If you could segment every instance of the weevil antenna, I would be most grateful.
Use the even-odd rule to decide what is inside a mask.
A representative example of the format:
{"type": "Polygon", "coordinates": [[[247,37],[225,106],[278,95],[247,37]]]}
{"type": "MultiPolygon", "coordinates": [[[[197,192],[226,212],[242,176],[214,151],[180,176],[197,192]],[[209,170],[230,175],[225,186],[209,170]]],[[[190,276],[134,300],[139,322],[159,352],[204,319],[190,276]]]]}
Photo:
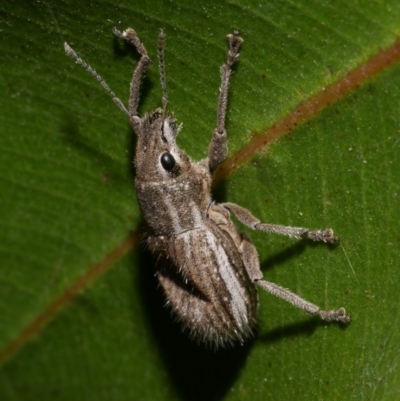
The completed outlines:
{"type": "Polygon", "coordinates": [[[165,117],[165,113],[168,101],[168,97],[166,81],[165,63],[164,58],[165,39],[166,37],[164,32],[161,28],[159,31],[158,38],[158,46],[157,46],[159,65],[160,78],[163,94],[162,99],[163,109],[164,119],[165,117]]]}
{"type": "Polygon", "coordinates": [[[109,94],[116,105],[130,118],[130,114],[122,102],[109,87],[103,79],[92,67],[79,57],[73,49],[65,41],[64,47],[66,54],[74,60],[77,64],[81,66],[93,76],[109,94]]]}

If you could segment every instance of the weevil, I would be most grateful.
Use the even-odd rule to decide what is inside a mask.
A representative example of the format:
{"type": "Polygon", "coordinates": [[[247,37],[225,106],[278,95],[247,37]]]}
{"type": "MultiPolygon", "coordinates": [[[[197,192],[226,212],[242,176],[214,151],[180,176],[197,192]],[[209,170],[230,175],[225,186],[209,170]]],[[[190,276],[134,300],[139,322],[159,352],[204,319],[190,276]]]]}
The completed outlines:
{"type": "Polygon", "coordinates": [[[151,62],[146,50],[135,31],[129,28],[122,32],[114,27],[114,34],[136,48],[140,56],[131,81],[128,109],[112,91],[96,71],[78,56],[68,44],[64,44],[66,53],[99,81],[119,108],[128,116],[130,124],[137,136],[137,142],[134,162],[136,174],[135,184],[138,201],[148,227],[147,246],[157,259],[157,277],[164,291],[167,302],[176,317],[196,340],[216,348],[243,341],[253,333],[257,320],[258,299],[257,286],[312,315],[317,315],[325,321],[350,322],[344,308],[333,310],[323,310],[286,289],[264,279],[260,268],[258,254],[249,237],[237,230],[229,215],[234,214],[239,222],[252,229],[272,233],[330,243],[338,242],[331,229],[318,230],[261,223],[250,211],[233,203],[214,203],[211,196],[211,187],[215,170],[227,157],[227,133],[225,127],[229,84],[233,65],[239,59],[239,50],[243,41],[236,30],[227,36],[229,47],[226,60],[220,70],[221,78],[220,91],[217,109],[217,122],[208,149],[208,157],[198,162],[192,161],[188,155],[177,146],[176,138],[181,128],[172,115],[166,113],[168,99],[164,59],[165,33],[160,29],[158,36],[158,55],[162,92],[162,107],[141,117],[137,112],[140,96],[140,82],[151,62]]]}

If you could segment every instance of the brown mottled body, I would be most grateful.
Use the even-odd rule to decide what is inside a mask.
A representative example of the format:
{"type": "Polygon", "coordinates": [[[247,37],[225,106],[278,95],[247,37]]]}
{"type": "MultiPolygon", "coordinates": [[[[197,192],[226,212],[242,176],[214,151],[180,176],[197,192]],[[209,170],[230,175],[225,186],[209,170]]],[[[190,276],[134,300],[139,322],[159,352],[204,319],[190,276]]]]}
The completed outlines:
{"type": "Polygon", "coordinates": [[[157,256],[158,277],[169,304],[177,317],[196,339],[216,347],[243,340],[251,334],[255,326],[258,304],[256,285],[306,311],[311,314],[316,314],[326,321],[349,322],[344,309],[326,311],[279,286],[264,280],[259,265],[257,251],[247,236],[239,232],[230,219],[230,213],[234,213],[240,222],[252,229],[332,243],[338,241],[331,229],[311,231],[305,228],[289,227],[262,223],[247,210],[233,203],[213,204],[211,196],[212,173],[227,156],[227,134],[225,128],[225,121],[231,66],[237,61],[242,40],[236,32],[228,36],[229,48],[226,62],[221,68],[221,82],[217,118],[217,126],[213,133],[208,152],[208,158],[199,162],[194,162],[175,144],[179,130],[173,117],[166,114],[167,96],[164,60],[165,35],[161,30],[158,39],[158,51],[163,98],[163,108],[141,117],[137,113],[140,91],[140,79],[151,63],[146,51],[135,32],[130,27],[122,33],[115,28],[114,33],[136,47],[141,57],[132,77],[128,110],[108,87],[101,77],[65,43],[65,49],[68,55],[92,74],[109,93],[116,104],[129,118],[130,123],[138,137],[135,159],[136,175],[135,184],[139,204],[149,228],[147,240],[149,249],[157,256]]]}
{"type": "Polygon", "coordinates": [[[193,336],[205,342],[218,345],[247,337],[255,326],[258,302],[256,289],[244,263],[241,251],[242,237],[230,219],[228,210],[218,205],[211,204],[211,176],[208,160],[197,163],[191,163],[188,171],[166,181],[147,182],[136,179],[135,183],[139,202],[143,215],[151,230],[147,240],[150,251],[158,257],[158,278],[165,292],[168,303],[184,326],[189,328],[193,336]]]}
{"type": "Polygon", "coordinates": [[[211,220],[206,222],[202,228],[195,229],[173,237],[151,236],[148,241],[149,247],[153,252],[161,257],[158,278],[165,292],[168,302],[178,318],[191,332],[192,336],[204,342],[217,346],[237,340],[241,341],[250,335],[255,326],[258,303],[257,292],[243,262],[240,252],[229,233],[218,226],[211,220]],[[197,268],[193,269],[194,264],[197,268]]]}

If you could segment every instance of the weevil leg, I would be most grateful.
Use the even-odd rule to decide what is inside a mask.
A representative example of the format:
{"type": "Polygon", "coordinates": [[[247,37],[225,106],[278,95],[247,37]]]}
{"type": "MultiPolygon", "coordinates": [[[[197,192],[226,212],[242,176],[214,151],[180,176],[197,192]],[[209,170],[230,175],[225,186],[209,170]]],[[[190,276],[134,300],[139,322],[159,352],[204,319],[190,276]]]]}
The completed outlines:
{"type": "Polygon", "coordinates": [[[239,49],[243,40],[242,38],[238,36],[238,32],[234,30],[234,33],[227,35],[229,46],[226,63],[222,65],[220,70],[221,74],[221,82],[217,113],[217,126],[213,132],[211,142],[208,151],[209,165],[212,172],[216,169],[221,162],[224,161],[227,155],[227,134],[225,128],[225,120],[226,116],[228,95],[230,78],[232,71],[231,67],[237,60],[239,56],[239,49]]]}
{"type": "Polygon", "coordinates": [[[140,41],[135,31],[131,28],[126,29],[122,32],[115,28],[114,27],[113,32],[117,37],[119,37],[123,39],[136,48],[141,57],[138,64],[135,69],[132,78],[130,85],[129,110],[130,117],[136,116],[140,97],[140,82],[142,77],[147,69],[150,65],[151,61],[144,46],[140,41]]]}
{"type": "Polygon", "coordinates": [[[264,280],[259,265],[258,255],[254,246],[248,236],[242,233],[242,241],[240,245],[240,251],[247,271],[251,279],[256,284],[268,292],[282,299],[312,315],[317,315],[326,321],[336,321],[346,323],[350,321],[350,317],[346,315],[346,312],[344,308],[340,308],[336,310],[327,311],[323,310],[318,306],[302,298],[288,290],[273,283],[264,280]]]}
{"type": "Polygon", "coordinates": [[[345,308],[340,308],[337,310],[331,310],[329,311],[321,310],[319,306],[309,302],[288,290],[275,284],[262,279],[263,280],[256,280],[255,283],[268,292],[282,299],[312,315],[318,315],[322,319],[326,321],[336,321],[344,323],[348,323],[350,321],[350,317],[346,315],[346,311],[345,308]]]}
{"type": "Polygon", "coordinates": [[[223,203],[221,205],[233,213],[241,223],[252,229],[284,235],[299,238],[308,238],[314,241],[322,241],[328,243],[335,243],[339,242],[339,238],[334,236],[332,229],[316,230],[310,230],[306,228],[285,226],[262,223],[246,209],[238,205],[231,203],[223,203]]]}
{"type": "Polygon", "coordinates": [[[240,253],[241,251],[241,256],[247,272],[251,280],[255,282],[263,279],[263,274],[260,268],[259,258],[257,251],[250,238],[244,233],[240,233],[241,238],[241,242],[239,248],[240,253]]]}

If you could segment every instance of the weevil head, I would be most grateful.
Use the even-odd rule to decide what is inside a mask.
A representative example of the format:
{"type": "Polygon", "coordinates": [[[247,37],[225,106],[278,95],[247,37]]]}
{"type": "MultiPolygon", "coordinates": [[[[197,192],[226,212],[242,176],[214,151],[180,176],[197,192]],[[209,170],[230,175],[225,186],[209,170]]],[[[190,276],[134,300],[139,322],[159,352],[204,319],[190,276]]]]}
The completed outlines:
{"type": "Polygon", "coordinates": [[[190,169],[191,163],[189,158],[176,144],[176,139],[181,126],[177,126],[175,120],[172,116],[165,115],[162,109],[158,109],[153,112],[141,118],[136,116],[131,119],[131,123],[138,137],[135,158],[136,179],[149,182],[162,181],[178,177],[190,169]]]}

